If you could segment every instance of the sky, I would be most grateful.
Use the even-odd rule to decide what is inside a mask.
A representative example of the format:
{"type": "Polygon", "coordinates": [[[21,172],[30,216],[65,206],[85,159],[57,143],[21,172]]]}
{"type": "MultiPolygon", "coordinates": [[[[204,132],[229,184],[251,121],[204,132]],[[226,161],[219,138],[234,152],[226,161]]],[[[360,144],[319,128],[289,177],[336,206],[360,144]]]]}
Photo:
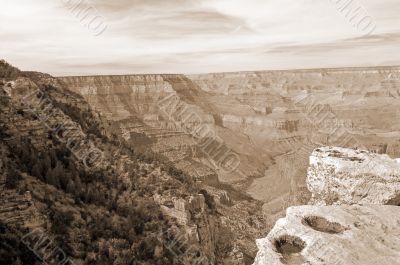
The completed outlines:
{"type": "Polygon", "coordinates": [[[392,65],[400,65],[400,6],[398,0],[113,0],[0,0],[0,58],[5,60],[23,70],[33,70],[49,73],[55,76],[105,74],[181,73],[191,74],[196,73],[340,67],[392,65]]]}

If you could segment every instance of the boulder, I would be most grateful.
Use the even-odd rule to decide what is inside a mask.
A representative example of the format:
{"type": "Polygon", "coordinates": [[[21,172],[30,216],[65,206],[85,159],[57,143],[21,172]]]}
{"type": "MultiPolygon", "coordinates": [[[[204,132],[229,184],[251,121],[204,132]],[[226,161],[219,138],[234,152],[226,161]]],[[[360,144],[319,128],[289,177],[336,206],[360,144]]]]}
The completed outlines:
{"type": "Polygon", "coordinates": [[[286,218],[279,219],[274,227],[266,238],[257,240],[259,251],[253,265],[370,265],[389,265],[400,264],[400,211],[397,206],[379,205],[362,206],[358,205],[342,205],[340,206],[301,206],[288,208],[286,218]]]}
{"type": "Polygon", "coordinates": [[[312,194],[312,198],[309,204],[320,205],[328,205],[355,204],[366,205],[370,204],[389,205],[400,205],[400,161],[397,159],[393,159],[386,155],[377,154],[362,150],[341,148],[339,147],[321,147],[313,151],[310,157],[310,164],[307,174],[307,187],[312,194]]]}

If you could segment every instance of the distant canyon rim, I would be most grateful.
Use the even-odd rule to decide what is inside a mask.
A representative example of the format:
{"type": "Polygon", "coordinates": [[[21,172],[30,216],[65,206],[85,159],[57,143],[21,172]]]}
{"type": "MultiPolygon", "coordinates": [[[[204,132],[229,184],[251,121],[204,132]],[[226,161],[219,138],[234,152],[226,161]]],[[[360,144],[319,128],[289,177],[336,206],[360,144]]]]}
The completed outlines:
{"type": "Polygon", "coordinates": [[[400,75],[400,67],[373,67],[366,68],[321,69],[224,73],[192,75],[130,75],[108,76],[81,76],[59,77],[70,89],[82,95],[94,109],[105,115],[108,121],[129,140],[135,142],[135,135],[144,133],[149,139],[153,151],[163,154],[181,169],[207,182],[215,184],[228,184],[264,203],[264,211],[269,214],[273,213],[280,215],[287,206],[307,202],[309,194],[305,186],[306,169],[308,164],[308,157],[313,149],[321,145],[364,148],[377,153],[385,153],[393,157],[400,157],[400,124],[392,121],[399,116],[400,94],[400,80],[395,77],[400,75]],[[211,140],[201,142],[176,123],[184,121],[197,128],[205,125],[212,131],[211,140]],[[176,96],[181,101],[168,103],[169,112],[176,116],[184,108],[194,114],[196,118],[172,117],[160,110],[160,101],[171,95],[176,96]],[[227,149],[239,157],[239,166],[231,172],[222,169],[217,165],[227,149]],[[217,172],[218,180],[212,175],[217,172]]]}

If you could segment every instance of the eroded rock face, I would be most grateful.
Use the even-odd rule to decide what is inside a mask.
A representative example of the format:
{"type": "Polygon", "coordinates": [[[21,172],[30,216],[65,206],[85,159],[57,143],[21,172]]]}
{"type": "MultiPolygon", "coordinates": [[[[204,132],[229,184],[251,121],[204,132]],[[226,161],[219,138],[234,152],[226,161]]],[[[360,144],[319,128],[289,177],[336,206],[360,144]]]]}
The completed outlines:
{"type": "Polygon", "coordinates": [[[286,218],[279,219],[275,226],[266,238],[257,240],[259,250],[254,265],[365,265],[371,264],[388,265],[400,264],[400,212],[397,206],[378,205],[362,206],[357,205],[349,206],[341,206],[302,206],[288,208],[286,218]]]}
{"type": "Polygon", "coordinates": [[[342,204],[381,204],[400,205],[400,160],[392,159],[387,155],[382,155],[371,153],[366,151],[334,147],[323,147],[314,150],[310,158],[310,164],[307,174],[307,185],[312,194],[311,204],[323,205],[342,204]]]}

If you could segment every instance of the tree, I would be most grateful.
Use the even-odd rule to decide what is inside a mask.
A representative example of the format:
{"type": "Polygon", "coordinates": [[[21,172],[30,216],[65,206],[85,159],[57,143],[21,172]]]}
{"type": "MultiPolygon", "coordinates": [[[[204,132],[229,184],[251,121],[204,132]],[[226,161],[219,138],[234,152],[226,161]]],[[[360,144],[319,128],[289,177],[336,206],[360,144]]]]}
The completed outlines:
{"type": "Polygon", "coordinates": [[[6,188],[11,189],[15,189],[20,178],[19,174],[17,172],[14,168],[10,168],[10,169],[6,175],[5,186],[6,188]]]}
{"type": "Polygon", "coordinates": [[[39,179],[44,180],[43,175],[43,171],[40,163],[35,163],[31,171],[31,175],[39,179]]]}
{"type": "Polygon", "coordinates": [[[60,182],[61,186],[62,189],[66,190],[68,183],[69,185],[69,180],[73,179],[72,178],[71,174],[68,171],[67,173],[63,172],[63,174],[60,174],[59,177],[60,182]]]}
{"type": "Polygon", "coordinates": [[[46,183],[47,183],[54,186],[58,188],[60,188],[60,184],[58,176],[53,173],[55,172],[51,169],[47,169],[49,170],[47,171],[45,179],[46,179],[46,183]]]}
{"type": "Polygon", "coordinates": [[[48,153],[45,153],[43,158],[42,161],[42,162],[43,169],[46,173],[48,169],[52,167],[52,164],[51,159],[48,153]]]}
{"type": "Polygon", "coordinates": [[[26,165],[28,165],[31,159],[31,154],[29,149],[28,149],[27,145],[23,145],[25,146],[22,146],[21,159],[22,162],[26,165]]]}
{"type": "Polygon", "coordinates": [[[51,167],[54,168],[56,167],[57,160],[58,161],[56,153],[54,149],[53,148],[50,152],[50,155],[51,167]]]}
{"type": "Polygon", "coordinates": [[[37,164],[39,162],[37,156],[38,155],[33,152],[31,152],[30,155],[29,161],[27,163],[28,168],[33,168],[33,166],[37,164]]]}
{"type": "MultiPolygon", "coordinates": [[[[65,172],[63,166],[61,162],[57,161],[56,163],[56,167],[52,170],[52,175],[54,176],[55,186],[60,188],[61,186],[60,180],[63,180],[65,177],[65,172]]],[[[66,180],[65,183],[67,183],[66,180]]]]}
{"type": "Polygon", "coordinates": [[[75,195],[79,196],[81,192],[82,188],[82,183],[78,174],[76,174],[74,178],[75,190],[75,195]]]}
{"type": "Polygon", "coordinates": [[[66,187],[66,192],[71,194],[75,194],[76,190],[75,184],[73,180],[71,179],[70,178],[66,187]]]}

